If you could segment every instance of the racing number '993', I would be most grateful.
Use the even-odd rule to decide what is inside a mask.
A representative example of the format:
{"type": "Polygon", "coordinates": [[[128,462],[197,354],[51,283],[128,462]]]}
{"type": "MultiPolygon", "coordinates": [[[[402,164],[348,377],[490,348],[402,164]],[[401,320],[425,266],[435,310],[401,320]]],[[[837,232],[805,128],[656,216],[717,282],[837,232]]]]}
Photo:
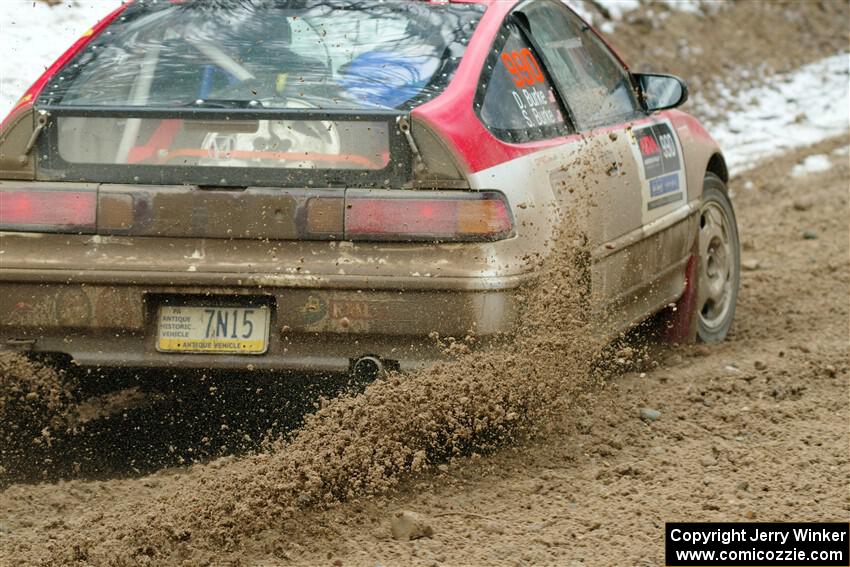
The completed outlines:
{"type": "Polygon", "coordinates": [[[535,58],[528,48],[524,48],[520,51],[515,50],[508,53],[503,53],[501,59],[506,68],[511,75],[517,88],[522,88],[544,82],[545,78],[535,58]]]}

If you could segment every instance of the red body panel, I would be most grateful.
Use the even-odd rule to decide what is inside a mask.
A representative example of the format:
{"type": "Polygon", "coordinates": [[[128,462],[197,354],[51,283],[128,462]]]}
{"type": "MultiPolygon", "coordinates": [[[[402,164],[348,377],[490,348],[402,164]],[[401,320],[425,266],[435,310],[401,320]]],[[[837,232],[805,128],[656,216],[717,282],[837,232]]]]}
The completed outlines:
{"type": "Polygon", "coordinates": [[[492,2],[488,7],[477,28],[452,81],[443,93],[435,99],[415,109],[411,115],[424,123],[447,142],[457,153],[467,173],[473,173],[543,148],[561,144],[564,139],[554,139],[520,145],[506,143],[499,140],[486,129],[475,113],[473,103],[482,70],[495,37],[498,33],[506,16],[514,6],[516,2],[492,2]]]}
{"type": "MultiPolygon", "coordinates": [[[[580,134],[520,144],[507,143],[493,136],[481,122],[475,112],[473,104],[480,77],[494,40],[507,16],[518,2],[489,0],[482,2],[469,2],[487,4],[488,8],[477,28],[454,78],[444,92],[434,100],[415,109],[412,114],[417,119],[425,123],[455,149],[467,173],[474,173],[541,150],[577,140],[580,134]]],[[[618,54],[598,32],[587,24],[620,60],[623,66],[627,67],[618,54]]]]}
{"type": "Polygon", "coordinates": [[[673,109],[664,112],[664,115],[669,118],[677,129],[687,127],[693,137],[700,142],[709,144],[712,146],[717,146],[717,143],[700,122],[699,120],[687,113],[677,109],[673,109]]]}

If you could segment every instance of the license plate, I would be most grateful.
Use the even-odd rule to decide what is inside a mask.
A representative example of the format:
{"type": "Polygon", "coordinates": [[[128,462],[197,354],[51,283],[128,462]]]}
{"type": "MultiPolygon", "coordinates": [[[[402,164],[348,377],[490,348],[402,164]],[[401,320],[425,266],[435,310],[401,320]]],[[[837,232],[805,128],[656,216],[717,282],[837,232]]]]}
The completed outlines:
{"type": "Polygon", "coordinates": [[[242,308],[230,307],[212,307],[160,306],[159,314],[157,350],[164,352],[245,354],[262,354],[266,352],[268,343],[270,316],[268,307],[264,306],[242,308]]]}

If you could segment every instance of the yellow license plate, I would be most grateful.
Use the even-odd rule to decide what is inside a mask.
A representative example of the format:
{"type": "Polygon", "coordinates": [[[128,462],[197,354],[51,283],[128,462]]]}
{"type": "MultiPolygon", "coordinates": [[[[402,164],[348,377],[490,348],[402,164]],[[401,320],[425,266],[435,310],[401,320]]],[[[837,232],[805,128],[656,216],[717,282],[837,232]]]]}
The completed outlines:
{"type": "Polygon", "coordinates": [[[157,349],[162,352],[248,354],[262,354],[267,352],[270,321],[268,306],[246,307],[191,307],[161,306],[159,310],[157,349]]]}

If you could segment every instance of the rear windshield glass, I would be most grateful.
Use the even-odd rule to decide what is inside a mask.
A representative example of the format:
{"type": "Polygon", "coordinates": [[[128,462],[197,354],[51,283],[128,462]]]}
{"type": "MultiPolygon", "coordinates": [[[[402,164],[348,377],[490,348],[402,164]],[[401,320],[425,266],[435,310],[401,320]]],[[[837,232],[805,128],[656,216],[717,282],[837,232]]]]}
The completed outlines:
{"type": "Polygon", "coordinates": [[[387,122],[327,120],[191,120],[133,118],[60,117],[56,119],[58,158],[68,164],[113,164],[197,167],[382,170],[388,166],[390,149],[389,126],[387,122]]]}
{"type": "Polygon", "coordinates": [[[480,5],[434,4],[416,1],[191,0],[175,2],[147,0],[134,3],[58,75],[45,90],[40,102],[48,105],[239,108],[257,106],[272,108],[407,109],[433,97],[447,85],[484,10],[480,5]]]}

